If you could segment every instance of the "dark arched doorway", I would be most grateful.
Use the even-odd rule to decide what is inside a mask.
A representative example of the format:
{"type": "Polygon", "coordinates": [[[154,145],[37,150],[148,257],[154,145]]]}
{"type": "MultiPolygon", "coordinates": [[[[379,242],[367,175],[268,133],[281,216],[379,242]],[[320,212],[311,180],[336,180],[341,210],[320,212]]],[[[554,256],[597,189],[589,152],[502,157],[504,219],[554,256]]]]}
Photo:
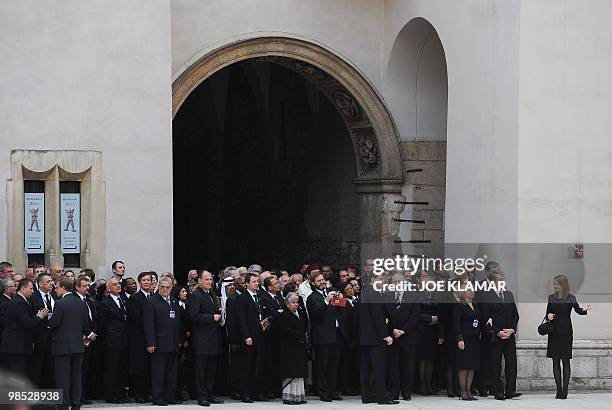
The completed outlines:
{"type": "Polygon", "coordinates": [[[190,268],[205,265],[214,271],[229,265],[263,264],[268,267],[293,270],[305,261],[315,260],[335,264],[359,263],[360,239],[360,198],[352,181],[358,176],[351,137],[337,108],[310,80],[283,65],[264,59],[248,59],[230,65],[210,76],[189,94],[173,119],[174,209],[174,270],[181,276],[190,268]]]}

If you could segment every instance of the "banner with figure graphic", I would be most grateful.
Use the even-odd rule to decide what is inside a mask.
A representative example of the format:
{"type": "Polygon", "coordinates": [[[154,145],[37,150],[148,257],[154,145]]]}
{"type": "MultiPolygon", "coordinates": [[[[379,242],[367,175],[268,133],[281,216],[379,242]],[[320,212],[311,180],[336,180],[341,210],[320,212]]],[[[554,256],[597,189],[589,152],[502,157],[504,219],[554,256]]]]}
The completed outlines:
{"type": "Polygon", "coordinates": [[[25,223],[24,230],[24,245],[27,254],[40,254],[44,253],[44,193],[24,193],[24,219],[25,223]]]}
{"type": "Polygon", "coordinates": [[[62,193],[60,196],[61,243],[61,245],[63,254],[73,254],[80,253],[80,193],[62,193]]]}

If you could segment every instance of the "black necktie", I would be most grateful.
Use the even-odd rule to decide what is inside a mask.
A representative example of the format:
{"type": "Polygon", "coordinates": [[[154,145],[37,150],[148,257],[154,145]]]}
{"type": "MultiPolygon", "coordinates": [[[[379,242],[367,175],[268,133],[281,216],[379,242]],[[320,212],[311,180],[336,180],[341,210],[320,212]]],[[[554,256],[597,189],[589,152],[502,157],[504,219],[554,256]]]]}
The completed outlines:
{"type": "Polygon", "coordinates": [[[119,303],[120,308],[124,314],[125,312],[125,308],[122,300],[121,297],[119,297],[117,298],[119,303]]]}
{"type": "Polygon", "coordinates": [[[45,296],[47,308],[50,313],[52,313],[53,310],[49,294],[47,293],[45,296]]]}

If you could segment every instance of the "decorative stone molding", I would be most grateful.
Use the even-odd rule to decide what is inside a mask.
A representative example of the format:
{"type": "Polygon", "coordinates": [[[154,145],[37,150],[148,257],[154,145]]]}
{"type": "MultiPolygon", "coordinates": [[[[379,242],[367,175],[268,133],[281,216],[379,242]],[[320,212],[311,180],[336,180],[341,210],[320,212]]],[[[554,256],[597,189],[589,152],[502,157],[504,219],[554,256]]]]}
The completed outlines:
{"type": "Polygon", "coordinates": [[[40,180],[45,182],[45,264],[63,264],[60,241],[59,181],[81,181],[81,267],[96,268],[105,264],[106,256],[106,230],[105,225],[106,211],[106,199],[105,184],[102,178],[101,153],[96,151],[54,151],[14,150],[11,154],[11,178],[7,182],[7,202],[8,208],[7,229],[8,259],[20,270],[27,268],[27,256],[24,247],[24,180],[40,180]]]}
{"type": "Polygon", "coordinates": [[[233,43],[212,51],[190,66],[173,84],[173,118],[190,93],[207,78],[216,72],[234,63],[248,59],[266,59],[285,66],[299,73],[316,84],[321,91],[328,97],[340,112],[352,136],[359,165],[358,170],[360,178],[385,179],[402,179],[402,164],[400,159],[398,134],[391,117],[382,100],[375,90],[355,68],[333,53],[318,45],[299,39],[280,37],[262,37],[233,43]],[[368,138],[353,138],[353,129],[370,129],[368,138]]]}

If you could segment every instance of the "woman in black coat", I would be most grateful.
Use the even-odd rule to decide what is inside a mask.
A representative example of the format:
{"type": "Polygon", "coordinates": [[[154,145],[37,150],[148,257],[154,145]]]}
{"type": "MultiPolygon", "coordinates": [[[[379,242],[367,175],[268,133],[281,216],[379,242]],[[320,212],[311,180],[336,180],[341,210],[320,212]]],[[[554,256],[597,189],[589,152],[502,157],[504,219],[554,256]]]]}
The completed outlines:
{"type": "Polygon", "coordinates": [[[282,380],[282,400],[284,404],[299,404],[306,403],[305,396],[304,380],[308,375],[307,346],[307,328],[305,320],[300,313],[298,309],[299,303],[299,297],[297,293],[291,292],[285,296],[285,302],[287,307],[276,320],[276,323],[280,329],[281,337],[280,360],[281,366],[280,373],[282,380]]]}
{"type": "Polygon", "coordinates": [[[455,304],[453,316],[454,322],[454,332],[457,340],[456,361],[456,367],[458,371],[458,378],[460,390],[460,399],[467,400],[478,400],[471,394],[471,386],[474,378],[475,370],[479,369],[480,365],[480,334],[482,327],[480,320],[481,314],[476,304],[473,303],[474,293],[473,291],[460,292],[461,300],[455,304]]]}
{"type": "Polygon", "coordinates": [[[554,325],[554,331],[548,335],[547,352],[547,357],[552,358],[553,362],[553,372],[557,389],[556,399],[567,399],[569,382],[571,370],[569,361],[572,357],[573,330],[570,316],[572,309],[578,314],[585,315],[591,309],[591,305],[586,305],[585,309],[579,306],[574,295],[570,294],[569,283],[566,275],[557,275],[554,279],[554,293],[549,295],[547,309],[547,320],[552,321],[554,325]],[[561,360],[563,363],[563,378],[561,382],[561,360]]]}

